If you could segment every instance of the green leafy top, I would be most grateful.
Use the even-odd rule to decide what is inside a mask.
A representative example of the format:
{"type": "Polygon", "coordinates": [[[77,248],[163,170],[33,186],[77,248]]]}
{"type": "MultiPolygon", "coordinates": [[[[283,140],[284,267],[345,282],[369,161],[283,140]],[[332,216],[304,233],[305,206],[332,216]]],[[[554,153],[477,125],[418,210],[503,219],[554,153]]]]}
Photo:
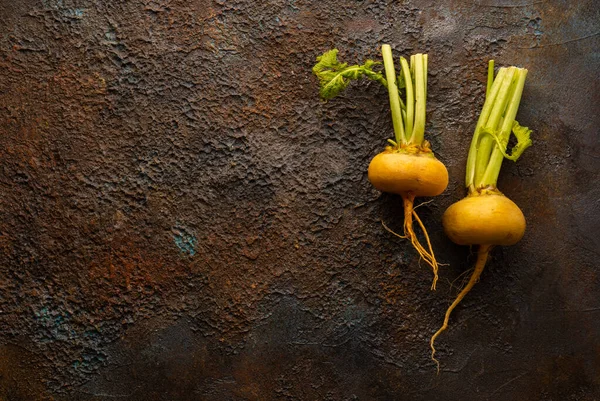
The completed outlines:
{"type": "Polygon", "coordinates": [[[338,49],[332,49],[317,58],[317,63],[313,68],[313,73],[318,77],[320,84],[320,97],[325,100],[332,99],[345,89],[349,85],[352,80],[358,80],[364,76],[372,80],[377,81],[387,87],[387,82],[381,73],[373,70],[373,68],[381,63],[372,60],[368,60],[362,65],[354,65],[350,66],[346,63],[340,63],[337,59],[338,49]]]}

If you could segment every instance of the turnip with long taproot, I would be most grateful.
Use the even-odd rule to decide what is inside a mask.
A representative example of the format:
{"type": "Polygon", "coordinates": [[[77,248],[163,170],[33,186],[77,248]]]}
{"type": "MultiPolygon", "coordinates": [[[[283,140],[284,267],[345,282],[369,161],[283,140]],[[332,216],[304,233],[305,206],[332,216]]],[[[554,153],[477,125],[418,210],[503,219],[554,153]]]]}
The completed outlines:
{"type": "Polygon", "coordinates": [[[426,112],[426,92],[428,58],[426,54],[417,54],[410,57],[410,64],[404,57],[400,58],[400,75],[396,73],[390,45],[382,45],[382,51],[384,74],[373,69],[380,63],[368,59],[363,65],[350,66],[337,60],[337,49],[330,50],[319,57],[313,71],[319,79],[321,87],[320,96],[325,100],[333,98],[348,86],[351,80],[364,77],[380,82],[388,89],[392,121],[395,139],[388,139],[390,145],[372,159],[368,168],[368,177],[373,186],[381,191],[400,195],[403,199],[404,215],[404,235],[399,237],[409,239],[421,258],[432,267],[434,276],[432,286],[435,290],[438,274],[438,265],[426,229],[414,209],[415,197],[432,197],[441,194],[448,185],[448,173],[446,167],[434,155],[428,141],[424,139],[426,112]],[[427,242],[427,249],[421,244],[413,228],[413,219],[417,221],[427,242]],[[400,89],[404,89],[405,101],[400,98],[400,89]]]}
{"type": "Polygon", "coordinates": [[[518,206],[497,189],[497,182],[503,159],[505,158],[516,161],[531,143],[530,136],[531,132],[528,128],[520,126],[515,120],[528,70],[516,67],[500,68],[495,79],[493,59],[488,65],[488,82],[485,101],[474,133],[467,160],[466,177],[467,197],[451,205],[445,212],[442,219],[445,232],[452,241],[460,245],[479,245],[474,271],[467,284],[459,293],[446,312],[443,324],[430,340],[432,359],[436,362],[439,372],[439,363],[435,358],[434,341],[448,326],[451,313],[478,281],[486,263],[490,250],[497,245],[514,245],[523,237],[526,225],[524,215],[518,206]],[[509,156],[506,152],[511,132],[515,135],[517,141],[509,156]]]}

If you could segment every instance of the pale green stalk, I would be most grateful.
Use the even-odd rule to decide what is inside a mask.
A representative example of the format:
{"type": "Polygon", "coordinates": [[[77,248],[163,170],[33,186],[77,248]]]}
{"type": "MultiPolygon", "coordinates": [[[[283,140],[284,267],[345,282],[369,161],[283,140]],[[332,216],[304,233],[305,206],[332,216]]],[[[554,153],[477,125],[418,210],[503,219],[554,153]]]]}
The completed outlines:
{"type": "Polygon", "coordinates": [[[476,164],[482,128],[487,121],[490,113],[494,104],[494,101],[499,92],[501,85],[506,73],[506,68],[501,68],[493,82],[490,89],[487,94],[482,110],[475,129],[468,156],[466,170],[466,186],[470,191],[474,191],[475,183],[475,176],[476,164]]]}
{"type": "Polygon", "coordinates": [[[418,53],[415,57],[415,119],[412,136],[409,141],[412,144],[421,145],[424,139],[426,112],[426,104],[425,85],[424,74],[423,55],[418,53]]]}
{"type": "MultiPolygon", "coordinates": [[[[490,132],[495,133],[498,129],[499,123],[506,108],[506,105],[509,99],[509,93],[516,68],[511,66],[507,71],[499,92],[494,102],[494,105],[487,121],[483,128],[484,132],[490,132]]],[[[493,138],[489,135],[481,137],[477,156],[475,176],[475,183],[476,187],[480,187],[482,184],[482,178],[489,161],[494,142],[493,138]]]]}
{"type": "Polygon", "coordinates": [[[405,144],[407,140],[403,126],[402,115],[400,104],[400,99],[396,79],[396,75],[391,48],[390,46],[384,44],[382,47],[382,54],[387,83],[388,83],[388,89],[392,119],[396,142],[398,144],[405,144]]]}
{"type": "Polygon", "coordinates": [[[498,136],[498,140],[505,149],[500,149],[496,142],[489,162],[482,180],[482,185],[496,187],[499,174],[506,150],[518,109],[523,91],[527,70],[523,69],[517,69],[514,78],[516,82],[513,88],[511,95],[498,136]]]}
{"type": "Polygon", "coordinates": [[[425,96],[425,100],[427,97],[427,85],[428,67],[428,54],[423,54],[424,73],[424,78],[425,96]]]}
{"type": "Polygon", "coordinates": [[[486,90],[486,97],[490,90],[494,79],[494,60],[490,60],[488,64],[488,76],[486,90]]]}
{"type": "Polygon", "coordinates": [[[414,118],[414,92],[410,68],[405,58],[401,56],[400,61],[405,84],[406,98],[406,113],[404,121],[405,121],[405,132],[406,138],[411,138],[413,130],[414,118]]]}

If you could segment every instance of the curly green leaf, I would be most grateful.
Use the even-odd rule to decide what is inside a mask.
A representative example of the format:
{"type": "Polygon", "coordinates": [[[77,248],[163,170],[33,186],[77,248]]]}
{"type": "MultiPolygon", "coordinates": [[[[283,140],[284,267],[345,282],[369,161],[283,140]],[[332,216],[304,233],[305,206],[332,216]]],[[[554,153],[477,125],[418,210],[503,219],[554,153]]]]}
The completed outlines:
{"type": "Polygon", "coordinates": [[[526,149],[532,145],[530,137],[532,130],[527,127],[520,126],[518,122],[515,120],[512,128],[512,132],[517,139],[517,144],[512,148],[510,157],[503,153],[503,155],[510,160],[515,161],[521,156],[526,149]]]}
{"type": "Polygon", "coordinates": [[[529,128],[520,126],[518,122],[514,121],[512,129],[512,132],[515,136],[517,140],[517,144],[511,149],[511,153],[510,155],[506,153],[507,145],[507,140],[501,140],[497,133],[485,129],[481,131],[483,134],[491,136],[497,145],[499,150],[505,158],[516,162],[526,149],[532,145],[532,142],[530,136],[532,132],[529,128]]]}
{"type": "Polygon", "coordinates": [[[372,60],[368,60],[362,65],[354,65],[350,66],[346,63],[340,63],[337,58],[338,49],[332,49],[317,58],[317,63],[312,70],[314,74],[318,77],[320,85],[320,97],[325,100],[330,99],[338,95],[345,90],[352,80],[357,80],[363,77],[376,81],[387,87],[387,82],[383,75],[373,69],[379,63],[372,60]]]}

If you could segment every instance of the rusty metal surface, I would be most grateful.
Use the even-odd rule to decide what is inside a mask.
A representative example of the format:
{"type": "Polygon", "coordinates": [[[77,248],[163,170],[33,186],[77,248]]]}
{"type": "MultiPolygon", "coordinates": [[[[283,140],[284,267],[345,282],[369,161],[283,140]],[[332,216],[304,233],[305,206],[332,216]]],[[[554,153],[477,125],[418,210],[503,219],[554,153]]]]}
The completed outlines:
{"type": "Polygon", "coordinates": [[[0,9],[0,400],[600,400],[599,159],[599,13],[596,1],[307,1],[143,0],[137,1],[1,0],[0,9]],[[336,45],[347,62],[377,57],[378,44],[391,43],[397,55],[424,51],[431,55],[427,136],[451,175],[448,191],[420,209],[443,266],[437,292],[429,291],[431,273],[419,263],[409,245],[381,229],[381,218],[396,230],[401,227],[401,201],[395,196],[377,193],[367,182],[366,166],[392,133],[385,90],[374,84],[353,85],[342,98],[321,104],[310,69],[317,55],[336,45]],[[440,218],[446,207],[463,196],[463,176],[468,144],[482,103],[487,59],[493,57],[498,65],[522,65],[530,70],[518,120],[534,130],[534,144],[517,164],[505,163],[499,187],[522,208],[529,224],[525,237],[517,246],[495,249],[481,280],[455,312],[449,330],[439,338],[440,375],[429,357],[428,338],[439,326],[461,275],[474,261],[467,248],[455,246],[441,233],[440,218]]]}

